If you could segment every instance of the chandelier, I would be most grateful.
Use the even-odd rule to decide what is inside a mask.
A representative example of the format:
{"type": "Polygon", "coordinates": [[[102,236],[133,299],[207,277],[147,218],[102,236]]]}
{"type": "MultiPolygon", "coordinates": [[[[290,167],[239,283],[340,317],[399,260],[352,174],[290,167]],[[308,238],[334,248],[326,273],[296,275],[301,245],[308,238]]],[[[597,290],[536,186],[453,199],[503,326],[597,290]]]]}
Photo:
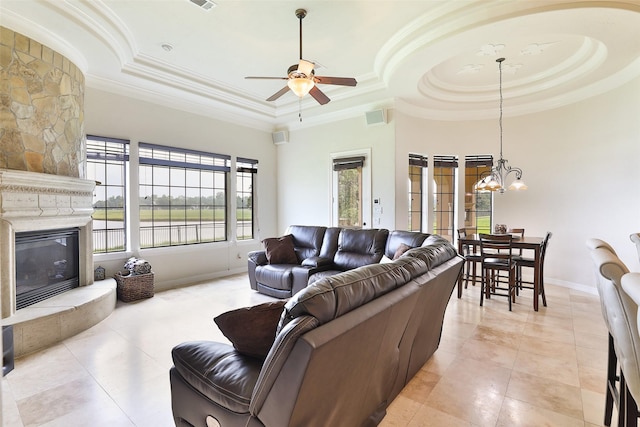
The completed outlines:
{"type": "Polygon", "coordinates": [[[520,168],[509,166],[507,160],[503,158],[502,148],[503,144],[503,105],[502,82],[502,63],[506,58],[499,58],[495,61],[499,64],[499,74],[500,78],[499,82],[500,108],[499,124],[500,134],[500,156],[496,163],[488,174],[479,181],[476,186],[477,190],[482,191],[498,191],[501,193],[505,193],[505,180],[510,173],[515,173],[515,179],[508,187],[509,190],[525,190],[529,187],[521,180],[522,172],[520,168]]]}

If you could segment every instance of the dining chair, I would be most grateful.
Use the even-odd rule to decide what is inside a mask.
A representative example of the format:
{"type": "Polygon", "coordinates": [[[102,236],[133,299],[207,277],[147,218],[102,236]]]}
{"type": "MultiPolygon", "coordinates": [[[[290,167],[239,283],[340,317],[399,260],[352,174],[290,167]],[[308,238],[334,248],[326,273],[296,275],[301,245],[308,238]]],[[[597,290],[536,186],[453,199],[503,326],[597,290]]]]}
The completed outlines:
{"type": "MultiPolygon", "coordinates": [[[[466,289],[470,278],[472,282],[472,286],[475,286],[477,277],[479,278],[477,274],[477,266],[481,261],[478,245],[474,244],[464,244],[462,247],[462,255],[466,261],[466,266],[464,275],[460,278],[464,281],[464,286],[466,289]]],[[[461,228],[457,229],[458,239],[465,238],[469,235],[473,234],[474,229],[461,228]]]]}
{"type": "Polygon", "coordinates": [[[635,244],[637,250],[639,261],[640,259],[640,233],[632,233],[630,236],[630,240],[635,244]]]}
{"type": "MultiPolygon", "coordinates": [[[[636,377],[635,378],[625,377],[628,394],[625,394],[626,403],[625,417],[628,423],[637,422],[637,418],[640,414],[638,412],[637,403],[640,398],[640,378],[636,377]],[[634,419],[634,409],[635,411],[635,422],[634,419]]],[[[622,288],[633,301],[636,305],[635,309],[638,310],[638,305],[640,305],[640,273],[630,273],[622,276],[621,280],[622,288]]],[[[640,327],[640,313],[636,314],[636,329],[631,328],[632,336],[635,346],[636,363],[640,372],[640,337],[637,335],[640,327]]]]}
{"type": "Polygon", "coordinates": [[[512,234],[503,235],[481,234],[480,240],[482,280],[482,285],[480,299],[480,306],[482,306],[485,296],[488,299],[493,295],[507,296],[509,303],[509,311],[512,311],[512,302],[515,302],[515,282],[516,272],[515,268],[516,264],[513,259],[512,250],[512,234]],[[498,278],[500,272],[508,272],[506,288],[500,286],[503,284],[498,278]]]}
{"type": "Polygon", "coordinates": [[[607,383],[605,401],[604,425],[611,426],[614,403],[618,410],[618,426],[637,426],[638,411],[635,397],[640,397],[640,371],[638,355],[640,351],[640,340],[638,340],[637,305],[623,289],[622,285],[623,277],[629,273],[628,268],[618,257],[609,244],[599,245],[600,239],[588,239],[587,244],[595,267],[597,288],[601,301],[602,314],[609,333],[607,372],[607,383]]]}
{"type": "MultiPolygon", "coordinates": [[[[522,267],[527,267],[533,269],[535,275],[536,273],[536,266],[535,259],[517,255],[513,257],[516,264],[516,293],[522,289],[534,289],[534,282],[532,281],[524,280],[522,274],[522,267]]],[[[544,284],[544,265],[547,246],[552,234],[551,232],[547,232],[540,248],[540,262],[538,274],[539,274],[539,294],[542,298],[543,306],[547,306],[544,284]]]]}

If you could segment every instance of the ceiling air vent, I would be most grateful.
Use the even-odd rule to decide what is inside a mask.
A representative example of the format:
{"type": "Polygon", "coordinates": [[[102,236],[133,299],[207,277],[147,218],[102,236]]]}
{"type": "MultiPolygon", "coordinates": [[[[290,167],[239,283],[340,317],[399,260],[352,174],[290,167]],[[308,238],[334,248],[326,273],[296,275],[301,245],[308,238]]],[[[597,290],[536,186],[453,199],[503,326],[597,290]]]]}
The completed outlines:
{"type": "Polygon", "coordinates": [[[212,9],[212,8],[216,7],[216,3],[212,1],[208,0],[188,0],[192,3],[207,11],[212,9]]]}

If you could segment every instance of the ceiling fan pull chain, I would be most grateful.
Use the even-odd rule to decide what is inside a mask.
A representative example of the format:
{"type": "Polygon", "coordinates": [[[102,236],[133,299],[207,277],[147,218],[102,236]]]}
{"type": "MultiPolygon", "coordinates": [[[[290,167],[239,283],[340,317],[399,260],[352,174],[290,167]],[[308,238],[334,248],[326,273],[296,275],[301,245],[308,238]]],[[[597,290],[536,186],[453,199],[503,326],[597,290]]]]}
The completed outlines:
{"type": "Polygon", "coordinates": [[[300,98],[298,99],[299,103],[299,121],[302,122],[301,108],[302,98],[300,98]]]}

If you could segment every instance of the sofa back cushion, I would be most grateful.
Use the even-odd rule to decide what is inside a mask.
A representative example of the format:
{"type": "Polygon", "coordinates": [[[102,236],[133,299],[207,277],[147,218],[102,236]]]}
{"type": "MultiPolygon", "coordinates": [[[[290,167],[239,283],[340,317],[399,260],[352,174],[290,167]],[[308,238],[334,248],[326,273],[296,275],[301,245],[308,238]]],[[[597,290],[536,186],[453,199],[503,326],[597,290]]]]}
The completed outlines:
{"type": "Polygon", "coordinates": [[[412,248],[421,246],[429,234],[424,233],[400,230],[394,230],[389,233],[385,248],[385,256],[393,260],[397,252],[403,244],[412,248]]]}
{"type": "Polygon", "coordinates": [[[292,235],[294,248],[299,261],[300,262],[307,258],[319,255],[326,229],[327,227],[319,226],[292,225],[288,227],[286,234],[292,235]]]}
{"type": "Polygon", "coordinates": [[[383,255],[389,231],[385,229],[342,229],[339,234],[337,250],[333,258],[336,269],[344,271],[354,269],[365,265],[379,263],[383,255]]]}
{"type": "Polygon", "coordinates": [[[388,264],[373,264],[324,278],[308,286],[293,296],[286,304],[278,326],[278,333],[292,320],[301,316],[311,316],[318,320],[319,324],[323,324],[375,299],[405,284],[418,275],[425,273],[428,269],[426,264],[423,260],[416,258],[404,258],[388,264]]]}
{"type": "Polygon", "coordinates": [[[424,261],[427,265],[429,269],[432,269],[457,255],[457,250],[448,240],[438,235],[430,235],[423,243],[421,247],[411,249],[404,253],[402,257],[407,257],[418,258],[424,261]]]}

